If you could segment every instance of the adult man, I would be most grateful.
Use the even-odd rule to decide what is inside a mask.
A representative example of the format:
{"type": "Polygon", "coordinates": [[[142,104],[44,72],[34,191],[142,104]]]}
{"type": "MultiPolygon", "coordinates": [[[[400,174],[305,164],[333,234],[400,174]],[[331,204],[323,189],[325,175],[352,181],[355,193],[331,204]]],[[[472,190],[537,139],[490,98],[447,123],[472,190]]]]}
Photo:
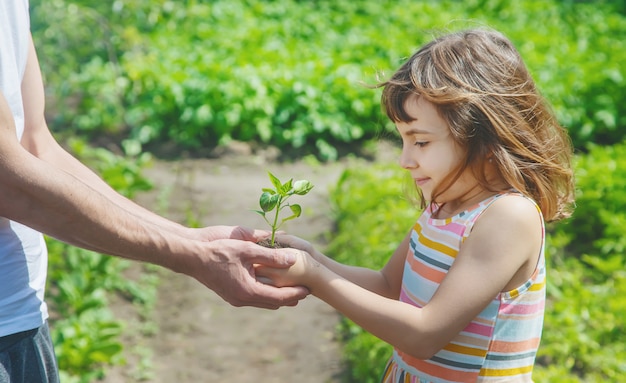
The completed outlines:
{"type": "Polygon", "coordinates": [[[80,247],[126,258],[152,263],[192,276],[235,306],[247,305],[274,309],[284,305],[294,305],[309,293],[303,288],[276,288],[256,282],[253,264],[264,264],[287,268],[294,261],[293,250],[269,250],[250,242],[262,234],[237,227],[218,226],[196,229],[187,228],[157,215],[135,204],[117,193],[86,167],[64,150],[53,138],[44,120],[44,93],[40,69],[29,29],[28,0],[1,0],[0,5],[0,382],[57,382],[58,378],[46,320],[48,316],[44,296],[47,262],[47,253],[41,232],[80,247]]]}

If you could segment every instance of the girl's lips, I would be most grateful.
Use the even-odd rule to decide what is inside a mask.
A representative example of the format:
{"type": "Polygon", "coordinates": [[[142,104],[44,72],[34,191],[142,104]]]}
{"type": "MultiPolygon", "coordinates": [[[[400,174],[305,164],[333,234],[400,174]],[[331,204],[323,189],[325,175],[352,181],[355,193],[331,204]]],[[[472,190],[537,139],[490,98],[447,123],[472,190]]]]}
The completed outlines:
{"type": "Polygon", "coordinates": [[[430,180],[430,178],[415,178],[415,183],[419,186],[421,186],[430,180]]]}

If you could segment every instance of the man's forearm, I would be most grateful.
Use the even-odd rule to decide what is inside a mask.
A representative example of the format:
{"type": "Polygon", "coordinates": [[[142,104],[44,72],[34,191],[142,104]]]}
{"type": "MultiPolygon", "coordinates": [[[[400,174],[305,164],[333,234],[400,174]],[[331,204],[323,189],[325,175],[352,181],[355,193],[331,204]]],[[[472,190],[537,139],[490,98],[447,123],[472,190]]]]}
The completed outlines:
{"type": "Polygon", "coordinates": [[[62,148],[50,136],[50,141],[45,146],[46,150],[37,153],[38,157],[56,167],[61,169],[77,178],[99,193],[131,214],[142,220],[155,224],[180,235],[188,235],[190,231],[183,226],[177,223],[167,219],[139,205],[118,193],[105,182],[94,172],[71,155],[62,148]]]}
{"type": "Polygon", "coordinates": [[[2,178],[0,208],[0,215],[24,224],[65,242],[92,250],[131,259],[150,262],[176,270],[183,266],[178,264],[181,260],[177,254],[187,254],[195,252],[184,248],[194,246],[194,241],[182,241],[179,234],[148,221],[140,219],[76,178],[31,155],[24,150],[14,149],[12,153],[6,153],[1,162],[0,174],[2,178]]]}

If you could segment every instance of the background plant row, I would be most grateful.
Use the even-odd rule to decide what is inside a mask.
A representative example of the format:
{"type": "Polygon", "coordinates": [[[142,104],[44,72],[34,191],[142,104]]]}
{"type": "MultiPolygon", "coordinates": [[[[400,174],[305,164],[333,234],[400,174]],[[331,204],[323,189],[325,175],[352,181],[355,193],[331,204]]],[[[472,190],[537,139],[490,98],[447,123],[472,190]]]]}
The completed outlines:
{"type": "Polygon", "coordinates": [[[438,31],[483,25],[493,26],[508,35],[519,48],[546,96],[553,102],[560,121],[569,128],[576,147],[583,149],[587,141],[608,144],[621,141],[625,132],[626,68],[619,63],[626,61],[626,17],[615,10],[624,5],[617,1],[515,1],[495,0],[443,1],[259,0],[184,1],[156,0],[100,2],[92,0],[32,0],[33,29],[48,86],[52,128],[95,136],[109,135],[124,141],[125,153],[136,154],[144,146],[152,150],[167,141],[181,150],[209,149],[232,139],[274,145],[293,155],[313,153],[325,159],[337,158],[343,145],[378,137],[390,128],[380,111],[378,91],[369,87],[397,68],[406,57],[438,31]]]}

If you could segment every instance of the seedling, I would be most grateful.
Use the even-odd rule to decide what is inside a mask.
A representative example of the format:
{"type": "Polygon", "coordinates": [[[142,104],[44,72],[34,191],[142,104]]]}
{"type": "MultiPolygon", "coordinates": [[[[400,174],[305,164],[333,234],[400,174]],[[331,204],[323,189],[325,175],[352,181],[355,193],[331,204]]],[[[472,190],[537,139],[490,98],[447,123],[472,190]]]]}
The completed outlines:
{"type": "Polygon", "coordinates": [[[271,233],[270,246],[275,248],[275,235],[277,230],[281,227],[284,222],[294,219],[300,216],[302,211],[301,206],[297,204],[288,204],[287,201],[292,195],[305,195],[314,187],[308,180],[298,180],[294,182],[293,179],[283,183],[269,171],[268,174],[274,189],[263,188],[259,203],[262,210],[254,210],[261,215],[271,228],[271,233]],[[290,216],[280,219],[280,211],[287,207],[290,208],[292,214],[290,216]],[[268,218],[267,214],[275,210],[272,217],[268,218]]]}

